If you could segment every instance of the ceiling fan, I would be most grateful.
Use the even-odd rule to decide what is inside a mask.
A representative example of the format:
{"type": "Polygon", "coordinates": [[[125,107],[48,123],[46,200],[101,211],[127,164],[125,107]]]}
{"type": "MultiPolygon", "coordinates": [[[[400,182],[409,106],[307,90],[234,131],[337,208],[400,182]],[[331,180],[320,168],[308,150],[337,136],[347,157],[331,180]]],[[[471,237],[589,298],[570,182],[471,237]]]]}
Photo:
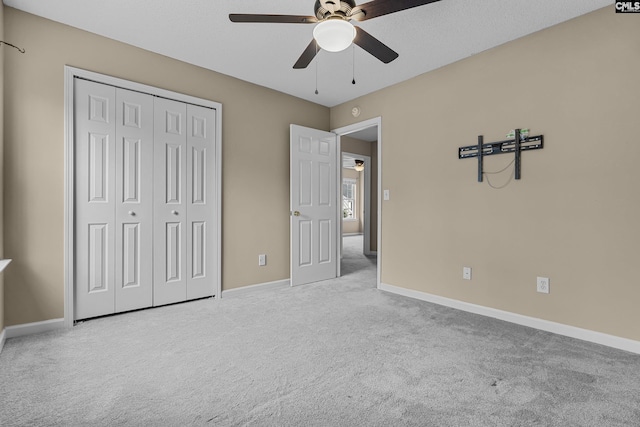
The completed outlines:
{"type": "Polygon", "coordinates": [[[293,66],[294,69],[302,69],[307,67],[316,55],[319,47],[328,51],[337,52],[345,49],[354,43],[384,63],[389,63],[399,56],[396,52],[358,26],[352,25],[350,21],[362,21],[432,3],[441,0],[374,0],[357,6],[355,0],[315,0],[315,16],[254,14],[230,14],[229,19],[235,23],[281,23],[316,24],[313,33],[313,39],[293,66]]]}

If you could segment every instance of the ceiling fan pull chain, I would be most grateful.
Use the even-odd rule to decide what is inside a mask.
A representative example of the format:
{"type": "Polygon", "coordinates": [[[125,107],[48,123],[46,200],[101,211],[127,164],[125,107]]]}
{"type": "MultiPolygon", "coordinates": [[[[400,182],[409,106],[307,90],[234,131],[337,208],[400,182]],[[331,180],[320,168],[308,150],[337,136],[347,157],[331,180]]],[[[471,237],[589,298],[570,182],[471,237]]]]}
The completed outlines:
{"type": "Polygon", "coordinates": [[[352,46],[353,58],[352,62],[353,70],[353,75],[352,84],[354,85],[356,84],[355,77],[355,45],[352,46]]]}
{"type": "Polygon", "coordinates": [[[315,94],[317,95],[319,94],[318,89],[318,65],[319,59],[317,56],[318,50],[318,46],[316,42],[316,60],[315,65],[316,65],[315,69],[316,73],[315,78],[315,94]]]}

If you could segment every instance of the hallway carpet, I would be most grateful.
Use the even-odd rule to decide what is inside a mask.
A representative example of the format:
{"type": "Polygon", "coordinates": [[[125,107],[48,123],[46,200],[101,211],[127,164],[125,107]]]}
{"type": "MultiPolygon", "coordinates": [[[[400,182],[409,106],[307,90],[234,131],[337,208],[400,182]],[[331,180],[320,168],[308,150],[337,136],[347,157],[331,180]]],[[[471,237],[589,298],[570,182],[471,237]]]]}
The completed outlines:
{"type": "Polygon", "coordinates": [[[484,426],[640,426],[640,356],[383,292],[375,289],[375,258],[366,258],[355,250],[345,250],[343,278],[293,288],[263,289],[217,300],[208,299],[86,321],[69,330],[8,340],[0,357],[0,426],[484,426]]]}

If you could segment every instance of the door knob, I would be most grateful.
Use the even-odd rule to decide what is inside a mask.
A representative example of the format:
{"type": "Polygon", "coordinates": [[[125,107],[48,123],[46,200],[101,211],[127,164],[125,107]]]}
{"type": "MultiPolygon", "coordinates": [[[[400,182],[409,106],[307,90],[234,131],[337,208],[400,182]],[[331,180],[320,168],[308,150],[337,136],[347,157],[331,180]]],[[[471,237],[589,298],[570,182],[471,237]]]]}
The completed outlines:
{"type": "Polygon", "coordinates": [[[178,211],[174,210],[173,210],[170,212],[174,215],[178,215],[178,211]]]}
{"type": "Polygon", "coordinates": [[[294,211],[293,214],[295,216],[300,216],[300,212],[298,211],[294,211]]]}
{"type": "Polygon", "coordinates": [[[135,216],[135,212],[133,211],[128,211],[128,214],[131,216],[135,216]]]}

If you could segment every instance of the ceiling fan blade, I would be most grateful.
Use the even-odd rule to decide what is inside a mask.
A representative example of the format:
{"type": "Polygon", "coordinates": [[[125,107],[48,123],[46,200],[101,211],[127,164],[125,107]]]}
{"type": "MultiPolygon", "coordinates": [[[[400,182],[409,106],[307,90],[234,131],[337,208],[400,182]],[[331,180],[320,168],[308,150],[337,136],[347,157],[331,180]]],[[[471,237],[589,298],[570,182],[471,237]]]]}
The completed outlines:
{"type": "Polygon", "coordinates": [[[354,40],[354,43],[384,63],[389,63],[394,60],[399,56],[398,54],[376,38],[372,36],[361,28],[355,25],[356,31],[356,36],[354,40]]]}
{"type": "Polygon", "coordinates": [[[295,23],[304,24],[315,23],[318,21],[316,17],[310,16],[288,15],[276,15],[254,14],[229,14],[229,19],[235,23],[295,23]]]}
{"type": "Polygon", "coordinates": [[[441,0],[374,0],[357,6],[352,14],[354,20],[363,21],[385,15],[424,5],[436,2],[441,0]],[[361,9],[364,13],[358,13],[361,9]]]}
{"type": "Polygon", "coordinates": [[[307,47],[292,68],[296,69],[303,69],[307,67],[317,54],[318,48],[315,39],[312,39],[311,43],[307,47]]]}

